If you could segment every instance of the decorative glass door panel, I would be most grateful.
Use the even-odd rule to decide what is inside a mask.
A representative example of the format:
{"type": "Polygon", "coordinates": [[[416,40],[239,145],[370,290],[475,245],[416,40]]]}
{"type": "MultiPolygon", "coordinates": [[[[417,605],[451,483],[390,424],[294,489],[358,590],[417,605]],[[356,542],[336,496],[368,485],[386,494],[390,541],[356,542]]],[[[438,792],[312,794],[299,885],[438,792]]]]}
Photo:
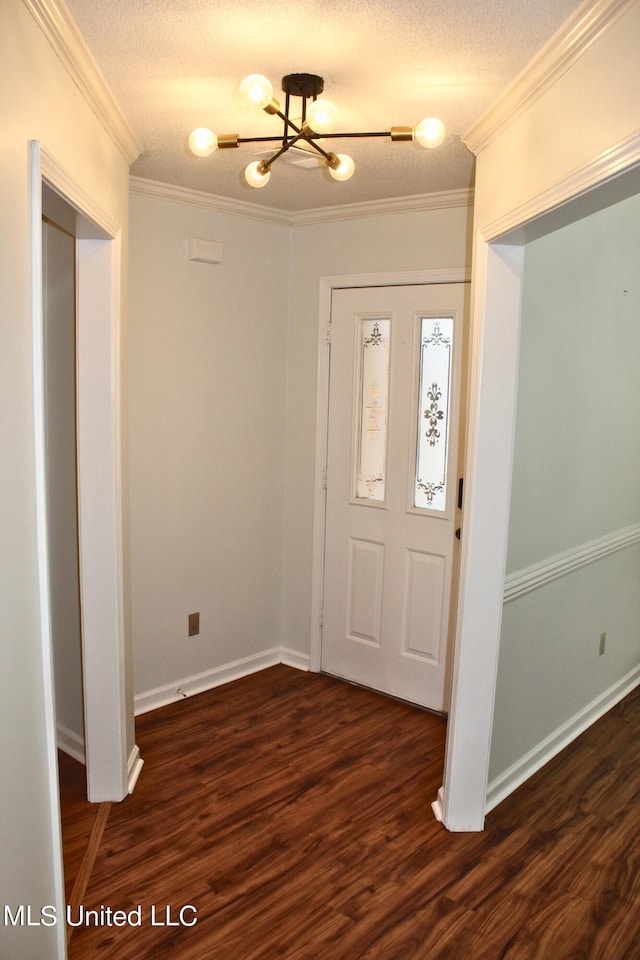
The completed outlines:
{"type": "Polygon", "coordinates": [[[358,372],[357,376],[356,435],[355,499],[384,503],[385,494],[389,376],[390,318],[361,318],[358,322],[358,372]]]}
{"type": "Polygon", "coordinates": [[[420,367],[419,371],[418,434],[413,506],[417,508],[443,514],[446,509],[447,465],[449,449],[451,386],[453,336],[453,317],[422,317],[420,328],[420,367]]]}

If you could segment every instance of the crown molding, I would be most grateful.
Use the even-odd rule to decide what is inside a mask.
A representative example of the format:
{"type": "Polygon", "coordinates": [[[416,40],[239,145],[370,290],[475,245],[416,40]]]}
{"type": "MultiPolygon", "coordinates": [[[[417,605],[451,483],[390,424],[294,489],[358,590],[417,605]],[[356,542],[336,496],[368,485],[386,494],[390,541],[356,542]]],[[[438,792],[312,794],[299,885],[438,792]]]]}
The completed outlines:
{"type": "Polygon", "coordinates": [[[462,139],[472,152],[476,155],[492,142],[501,132],[522,114],[568,70],[579,60],[590,47],[636,4],[638,0],[587,0],[574,13],[505,91],[490,110],[472,127],[462,139]]]}
{"type": "Polygon", "coordinates": [[[130,179],[130,194],[183,203],[206,208],[213,211],[288,226],[298,226],[355,219],[392,213],[407,213],[473,205],[473,190],[466,189],[338,206],[292,212],[231,199],[187,188],[133,176],[130,179]]]}
{"type": "Polygon", "coordinates": [[[205,208],[215,212],[228,214],[288,226],[290,221],[287,212],[274,208],[261,206],[244,201],[231,199],[187,188],[139,177],[130,176],[130,194],[140,196],[182,203],[205,208]]]}
{"type": "Polygon", "coordinates": [[[141,154],[141,147],[112,94],[75,22],[63,2],[55,0],[22,0],[29,11],[96,116],[122,154],[129,165],[141,154]]]}
{"type": "Polygon", "coordinates": [[[392,198],[313,209],[291,213],[290,218],[291,224],[295,226],[364,218],[380,215],[415,213],[455,207],[473,206],[473,189],[459,189],[434,193],[392,198]]]}

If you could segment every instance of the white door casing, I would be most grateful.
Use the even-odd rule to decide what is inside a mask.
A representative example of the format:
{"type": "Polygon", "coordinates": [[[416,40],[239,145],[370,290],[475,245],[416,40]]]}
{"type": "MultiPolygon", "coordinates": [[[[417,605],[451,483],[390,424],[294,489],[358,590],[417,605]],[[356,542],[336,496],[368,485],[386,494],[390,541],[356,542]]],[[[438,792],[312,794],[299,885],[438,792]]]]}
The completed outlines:
{"type": "Polygon", "coordinates": [[[446,708],[447,656],[457,517],[458,428],[464,294],[463,284],[433,284],[334,290],[331,323],[331,353],[326,480],[326,529],[321,669],[439,711],[446,708]],[[447,488],[422,482],[416,461],[418,443],[424,456],[436,458],[438,474],[446,472],[447,488]],[[438,381],[425,383],[419,399],[420,358],[429,356],[424,376],[438,381]],[[371,364],[363,394],[361,368],[371,364]],[[371,450],[380,450],[376,459],[366,462],[371,450]],[[389,396],[384,385],[388,366],[389,396]]]}
{"type": "Polygon", "coordinates": [[[46,685],[51,783],[57,785],[51,799],[54,834],[59,830],[55,725],[50,633],[44,417],[42,331],[42,184],[47,184],[77,212],[78,341],[77,348],[78,406],[78,493],[85,716],[85,745],[89,800],[122,800],[132,788],[141,765],[136,750],[127,758],[124,633],[119,396],[119,342],[120,228],[72,181],[38,142],[31,142],[31,182],[33,273],[34,399],[36,422],[36,478],[37,482],[41,624],[46,685]]]}

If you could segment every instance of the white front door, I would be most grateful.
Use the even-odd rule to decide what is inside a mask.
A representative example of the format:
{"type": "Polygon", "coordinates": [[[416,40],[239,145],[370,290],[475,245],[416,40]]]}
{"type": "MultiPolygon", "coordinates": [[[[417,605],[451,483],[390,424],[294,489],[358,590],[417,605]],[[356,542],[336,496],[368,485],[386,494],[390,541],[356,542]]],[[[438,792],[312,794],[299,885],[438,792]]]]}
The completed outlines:
{"type": "Polygon", "coordinates": [[[446,709],[447,654],[457,526],[461,526],[458,510],[459,404],[465,283],[449,283],[335,290],[332,301],[324,591],[321,664],[324,671],[436,710],[446,709]]]}

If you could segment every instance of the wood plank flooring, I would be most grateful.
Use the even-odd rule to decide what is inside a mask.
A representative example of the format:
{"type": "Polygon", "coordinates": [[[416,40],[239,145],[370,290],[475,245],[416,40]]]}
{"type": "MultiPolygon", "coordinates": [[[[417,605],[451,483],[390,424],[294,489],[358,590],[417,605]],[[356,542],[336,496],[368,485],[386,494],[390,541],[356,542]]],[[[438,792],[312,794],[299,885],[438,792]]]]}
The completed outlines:
{"type": "Polygon", "coordinates": [[[58,751],[58,760],[61,812],[61,823],[63,838],[65,885],[66,898],[68,903],[83,863],[85,853],[100,809],[99,805],[88,803],[87,798],[85,767],[62,751],[58,751]]]}
{"type": "Polygon", "coordinates": [[[483,834],[451,834],[434,821],[429,807],[442,780],[445,722],[441,718],[329,678],[279,666],[143,716],[137,722],[137,739],[145,765],[134,794],[121,804],[113,804],[84,898],[84,909],[135,911],[126,925],[76,926],[69,947],[70,960],[116,957],[121,960],[449,960],[636,960],[640,955],[640,774],[637,743],[640,732],[640,693],[636,691],[490,815],[483,834]]]}

